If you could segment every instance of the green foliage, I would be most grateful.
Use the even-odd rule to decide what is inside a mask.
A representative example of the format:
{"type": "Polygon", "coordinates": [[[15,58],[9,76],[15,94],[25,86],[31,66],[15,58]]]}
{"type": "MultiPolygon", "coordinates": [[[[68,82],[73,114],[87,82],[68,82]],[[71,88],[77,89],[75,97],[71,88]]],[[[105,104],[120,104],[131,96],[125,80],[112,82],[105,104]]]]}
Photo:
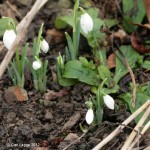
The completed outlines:
{"type": "MultiPolygon", "coordinates": [[[[131,93],[127,93],[120,95],[120,99],[121,97],[128,105],[131,112],[132,113],[133,113],[145,103],[150,97],[149,88],[150,88],[150,84],[146,85],[148,86],[142,86],[138,85],[137,88],[137,90],[136,101],[134,109],[132,106],[132,101],[131,103],[132,99],[132,95],[131,93]]],[[[137,122],[140,120],[143,114],[142,112],[141,114],[136,117],[135,120],[137,122]]],[[[147,119],[150,120],[150,117],[147,119]]]]}
{"type": "Polygon", "coordinates": [[[100,76],[101,79],[103,80],[107,79],[105,83],[108,87],[112,87],[112,85],[113,79],[112,79],[110,70],[105,66],[102,65],[98,67],[98,72],[100,76]]]}
{"type": "Polygon", "coordinates": [[[77,16],[77,10],[79,6],[79,0],[77,0],[74,7],[73,16],[72,15],[73,19],[70,20],[73,20],[73,37],[72,39],[68,33],[64,33],[66,34],[66,36],[68,47],[66,47],[66,55],[67,61],[74,60],[76,60],[78,55],[78,51],[80,36],[80,27],[79,18],[77,16]]]}
{"type": "Polygon", "coordinates": [[[62,57],[60,53],[59,56],[57,58],[57,62],[56,66],[57,70],[57,78],[58,82],[61,86],[65,86],[65,87],[67,86],[71,86],[77,83],[78,81],[75,79],[71,79],[65,78],[63,77],[64,67],[64,63],[65,59],[64,61],[64,56],[62,57]]]}
{"type": "Polygon", "coordinates": [[[142,65],[142,67],[146,69],[150,69],[150,60],[145,60],[142,65]]]}
{"type": "Polygon", "coordinates": [[[123,14],[124,12],[123,21],[123,25],[125,29],[125,31],[129,32],[127,33],[132,33],[137,27],[132,25],[131,23],[133,22],[137,23],[141,23],[145,15],[145,9],[143,3],[144,2],[140,0],[136,1],[128,0],[123,0],[123,14]]]}
{"type": "MultiPolygon", "coordinates": [[[[137,61],[139,60],[140,55],[130,46],[121,46],[120,48],[122,52],[127,60],[131,68],[135,68],[136,66],[137,61]]],[[[123,59],[120,53],[119,54],[119,50],[116,54],[117,54],[116,61],[116,66],[114,78],[113,78],[116,84],[117,84],[120,79],[125,75],[128,73],[128,69],[125,65],[123,61],[123,59]]]]}
{"type": "Polygon", "coordinates": [[[16,53],[16,57],[13,59],[14,60],[10,62],[10,66],[7,66],[8,70],[8,72],[13,82],[13,84],[18,86],[22,88],[24,87],[25,78],[24,75],[25,63],[25,59],[27,52],[28,48],[28,44],[26,44],[23,49],[22,54],[23,55],[19,56],[19,51],[17,48],[16,53]]]}
{"type": "Polygon", "coordinates": [[[32,68],[32,63],[29,61],[27,57],[25,57],[26,63],[32,74],[33,78],[34,88],[42,93],[44,93],[46,90],[46,83],[47,79],[46,75],[47,71],[48,61],[46,60],[42,63],[42,62],[39,56],[40,50],[40,45],[42,38],[43,40],[42,34],[43,28],[43,24],[42,24],[39,31],[38,36],[38,37],[34,39],[32,51],[33,53],[33,60],[31,61],[35,62],[33,61],[37,61],[41,62],[42,64],[41,68],[37,69],[39,70],[34,70],[33,66],[32,68]]]}
{"type": "Polygon", "coordinates": [[[73,79],[77,79],[79,81],[90,85],[94,85],[98,86],[99,82],[99,78],[98,80],[97,75],[95,71],[90,68],[88,68],[84,66],[83,66],[81,62],[77,60],[73,60],[75,61],[70,61],[65,64],[65,66],[63,76],[65,78],[73,79]]]}

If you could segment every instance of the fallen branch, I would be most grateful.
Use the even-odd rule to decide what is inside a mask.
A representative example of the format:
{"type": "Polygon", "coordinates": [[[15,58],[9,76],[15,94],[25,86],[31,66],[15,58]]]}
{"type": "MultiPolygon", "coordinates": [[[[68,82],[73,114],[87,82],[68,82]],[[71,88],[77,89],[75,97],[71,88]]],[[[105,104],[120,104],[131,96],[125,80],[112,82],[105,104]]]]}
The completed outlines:
{"type": "Polygon", "coordinates": [[[96,146],[91,150],[99,150],[100,149],[115,137],[120,133],[125,126],[126,126],[134,119],[145,109],[150,105],[150,100],[149,100],[145,103],[137,110],[129,117],[122,123],[124,125],[120,125],[110,134],[102,141],[96,146]]]}
{"type": "Polygon", "coordinates": [[[27,29],[29,26],[34,17],[40,9],[48,0],[37,0],[30,11],[27,14],[20,23],[19,25],[18,23],[17,30],[17,35],[15,40],[12,45],[12,46],[5,56],[0,66],[0,78],[1,78],[7,66],[14,54],[17,46],[21,43],[22,39],[25,37],[27,30],[27,29]]]}
{"type": "Polygon", "coordinates": [[[136,125],[134,129],[129,136],[125,142],[122,148],[120,149],[123,150],[128,150],[131,145],[131,144],[133,141],[135,137],[135,136],[139,133],[135,132],[135,130],[139,132],[140,132],[140,129],[146,120],[150,113],[150,106],[149,106],[140,120],[137,125],[136,125]]]}

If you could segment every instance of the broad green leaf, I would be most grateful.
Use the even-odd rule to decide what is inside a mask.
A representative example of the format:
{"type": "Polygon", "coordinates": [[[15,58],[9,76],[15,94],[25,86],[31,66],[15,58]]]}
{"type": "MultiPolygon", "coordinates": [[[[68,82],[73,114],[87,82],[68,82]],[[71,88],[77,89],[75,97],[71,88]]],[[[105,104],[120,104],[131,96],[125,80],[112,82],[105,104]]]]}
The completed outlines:
{"type": "Polygon", "coordinates": [[[72,61],[71,61],[65,64],[65,67],[63,75],[64,78],[75,79],[80,80],[78,81],[83,82],[87,84],[92,85],[98,86],[99,82],[99,78],[98,80],[97,75],[95,71],[89,68],[84,67],[80,61],[76,60],[72,61]]]}
{"type": "Polygon", "coordinates": [[[57,71],[57,77],[58,83],[62,86],[66,86],[64,87],[69,86],[71,86],[77,83],[78,81],[76,79],[72,79],[64,78],[62,76],[62,71],[59,67],[57,63],[56,67],[57,71]]]}
{"type": "Polygon", "coordinates": [[[108,79],[105,81],[106,85],[108,85],[110,87],[112,87],[113,80],[112,79],[110,69],[109,71],[108,67],[102,65],[98,67],[98,72],[100,76],[101,79],[103,80],[108,79]]]}
{"type": "MultiPolygon", "coordinates": [[[[150,99],[150,98],[146,93],[146,92],[142,93],[137,93],[136,97],[136,101],[134,109],[132,106],[132,94],[131,93],[123,94],[119,97],[123,98],[128,105],[131,112],[132,113],[133,113],[139,108],[149,99],[150,99]]],[[[136,122],[138,122],[141,118],[143,114],[143,111],[142,113],[138,115],[135,119],[136,122]]],[[[147,120],[150,120],[150,116],[149,119],[147,120]]]]}
{"type": "Polygon", "coordinates": [[[103,20],[106,27],[107,26],[109,28],[113,27],[114,25],[118,24],[118,21],[114,19],[105,19],[103,20]]]}
{"type": "Polygon", "coordinates": [[[145,8],[143,2],[144,1],[139,0],[135,1],[129,0],[123,0],[123,9],[124,15],[123,24],[126,31],[130,33],[134,31],[137,27],[132,25],[131,22],[141,23],[145,15],[145,8]]]}
{"type": "Polygon", "coordinates": [[[142,67],[146,69],[150,69],[150,60],[146,60],[145,62],[144,60],[142,67]]]}
{"type": "MultiPolygon", "coordinates": [[[[139,57],[139,54],[134,50],[133,49],[131,46],[121,46],[120,48],[122,52],[127,60],[131,68],[134,68],[136,65],[136,63],[139,57]]],[[[127,68],[123,63],[123,61],[122,63],[123,59],[120,53],[117,51],[116,64],[115,74],[114,79],[115,83],[117,84],[120,79],[125,75],[128,73],[128,69],[127,68]]]]}
{"type": "Polygon", "coordinates": [[[89,67],[89,63],[87,59],[84,57],[79,57],[80,62],[81,62],[84,67],[89,67]]]}
{"type": "Polygon", "coordinates": [[[58,81],[61,86],[68,87],[74,85],[78,82],[76,79],[72,79],[64,78],[63,77],[58,81]]]}

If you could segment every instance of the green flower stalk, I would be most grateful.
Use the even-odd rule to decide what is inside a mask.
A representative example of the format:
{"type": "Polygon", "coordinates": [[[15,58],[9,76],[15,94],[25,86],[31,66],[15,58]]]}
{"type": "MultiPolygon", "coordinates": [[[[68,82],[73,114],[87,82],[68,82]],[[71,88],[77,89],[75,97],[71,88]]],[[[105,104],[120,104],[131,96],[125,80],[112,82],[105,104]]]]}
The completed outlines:
{"type": "Polygon", "coordinates": [[[46,59],[43,63],[42,60],[40,58],[40,53],[42,52],[47,53],[49,49],[49,46],[45,39],[43,39],[42,35],[43,25],[44,24],[42,24],[38,34],[38,37],[34,39],[33,46],[33,62],[31,63],[27,58],[26,56],[26,61],[29,68],[32,73],[33,78],[34,88],[42,93],[44,93],[46,90],[46,86],[47,76],[46,77],[48,62],[46,59]]]}
{"type": "Polygon", "coordinates": [[[73,21],[74,21],[73,28],[73,37],[72,39],[68,33],[64,33],[66,34],[66,36],[68,47],[66,47],[66,57],[67,61],[74,60],[76,60],[78,56],[78,50],[80,38],[80,23],[78,18],[77,15],[78,10],[79,6],[79,0],[77,0],[74,7],[73,16],[74,16],[73,21]]]}

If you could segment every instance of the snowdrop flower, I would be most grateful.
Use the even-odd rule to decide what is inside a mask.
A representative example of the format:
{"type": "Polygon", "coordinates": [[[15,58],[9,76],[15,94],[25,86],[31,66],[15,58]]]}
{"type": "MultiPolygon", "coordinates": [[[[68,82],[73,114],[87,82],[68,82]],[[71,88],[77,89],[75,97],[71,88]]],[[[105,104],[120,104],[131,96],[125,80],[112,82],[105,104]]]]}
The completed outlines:
{"type": "Polygon", "coordinates": [[[86,114],[86,118],[85,116],[86,121],[89,125],[93,122],[94,118],[94,114],[92,109],[88,109],[87,113],[86,114]]]}
{"type": "Polygon", "coordinates": [[[3,38],[4,46],[9,50],[11,47],[16,37],[16,32],[15,34],[14,30],[6,30],[3,36],[3,38]]]}
{"type": "Polygon", "coordinates": [[[103,95],[104,102],[108,108],[113,109],[114,109],[114,107],[115,103],[113,98],[109,95],[105,95],[104,97],[103,95]]]}
{"type": "Polygon", "coordinates": [[[84,12],[85,13],[81,15],[80,24],[82,29],[85,34],[87,34],[91,31],[93,30],[93,21],[91,17],[88,13],[84,12]]]}
{"type": "Polygon", "coordinates": [[[43,39],[40,44],[40,47],[43,52],[47,53],[49,49],[49,46],[45,39],[43,39]]]}
{"type": "Polygon", "coordinates": [[[40,69],[42,64],[38,61],[34,61],[32,64],[33,69],[36,70],[40,69]]]}

